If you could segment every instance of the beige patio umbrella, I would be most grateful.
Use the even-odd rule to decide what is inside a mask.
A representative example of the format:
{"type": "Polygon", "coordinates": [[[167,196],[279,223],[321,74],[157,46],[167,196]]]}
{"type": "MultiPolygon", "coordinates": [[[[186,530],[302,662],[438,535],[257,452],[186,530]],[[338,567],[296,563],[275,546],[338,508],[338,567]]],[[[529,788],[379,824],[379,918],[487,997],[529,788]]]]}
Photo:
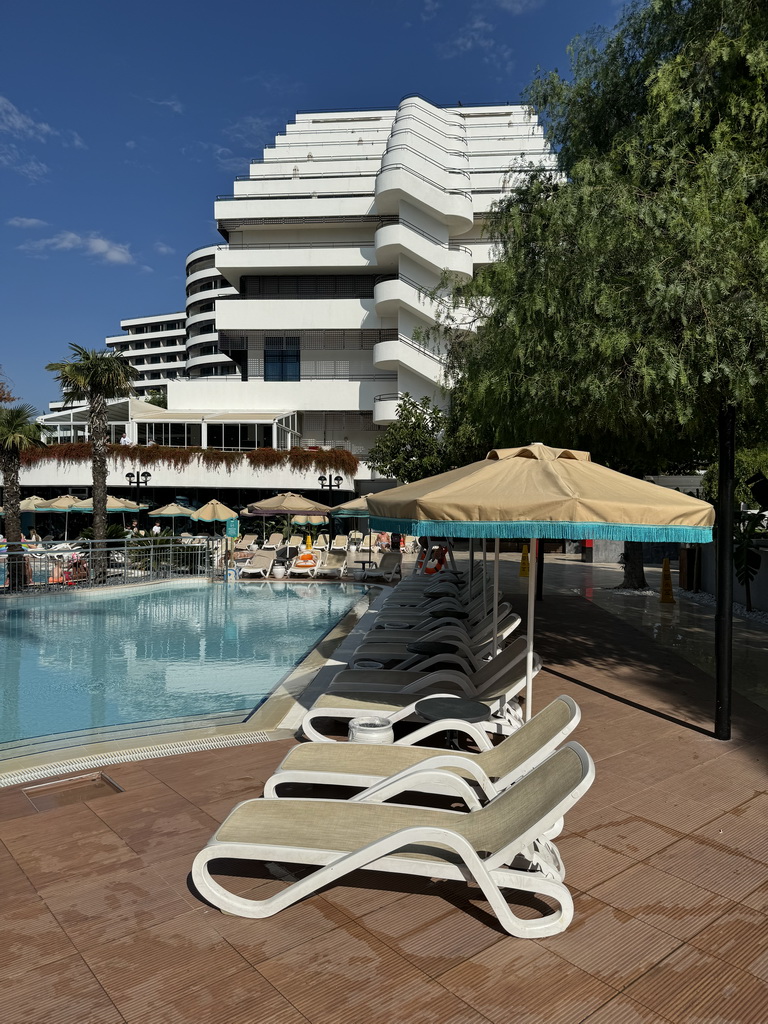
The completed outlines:
{"type": "MultiPolygon", "coordinates": [[[[145,504],[140,504],[130,499],[116,497],[108,494],[106,512],[109,513],[136,512],[149,507],[145,504]]],[[[93,512],[93,505],[92,498],[87,499],[83,499],[77,508],[78,511],[93,512]]]]}
{"type": "Polygon", "coordinates": [[[152,517],[167,517],[172,518],[172,532],[175,532],[175,518],[179,518],[183,517],[187,518],[193,515],[194,510],[181,505],[177,503],[171,503],[152,511],[152,517]]]}
{"type": "Polygon", "coordinates": [[[71,511],[90,511],[91,509],[87,507],[88,503],[70,494],[65,494],[49,500],[44,498],[43,503],[36,506],[35,511],[41,511],[59,513],[65,513],[65,535],[64,539],[68,540],[68,516],[71,511]]]}
{"type": "Polygon", "coordinates": [[[303,513],[311,515],[316,514],[327,514],[331,509],[322,503],[308,499],[301,495],[290,492],[286,492],[254,503],[249,503],[246,509],[242,510],[241,515],[251,516],[286,515],[297,515],[303,513]]]}
{"type": "MultiPolygon", "coordinates": [[[[612,470],[591,461],[589,453],[535,444],[518,448],[492,450],[485,459],[433,477],[367,496],[372,528],[415,534],[463,538],[596,539],[688,543],[708,543],[712,538],[715,509],[706,502],[612,470]]],[[[534,618],[535,572],[529,573],[526,674],[526,718],[530,717],[534,618]]]]}
{"type": "Polygon", "coordinates": [[[229,519],[238,518],[238,513],[230,509],[217,499],[212,499],[195,511],[191,513],[190,518],[195,521],[214,522],[224,522],[229,519]]]}
{"type": "Polygon", "coordinates": [[[363,518],[369,516],[369,510],[366,496],[361,496],[341,504],[333,508],[332,513],[334,517],[345,518],[363,518]]]}
{"type": "Polygon", "coordinates": [[[37,512],[45,501],[46,500],[38,496],[34,495],[22,500],[19,505],[19,510],[22,512],[37,512]]]}

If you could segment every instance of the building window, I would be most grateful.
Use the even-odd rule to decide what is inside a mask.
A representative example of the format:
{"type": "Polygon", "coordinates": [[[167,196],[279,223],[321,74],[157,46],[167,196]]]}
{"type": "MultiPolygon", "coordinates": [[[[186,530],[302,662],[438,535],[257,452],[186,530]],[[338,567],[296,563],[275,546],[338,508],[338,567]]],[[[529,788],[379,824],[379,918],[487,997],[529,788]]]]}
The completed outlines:
{"type": "Polygon", "coordinates": [[[297,381],[301,380],[300,369],[300,345],[298,337],[266,337],[264,343],[264,381],[297,381]]]}

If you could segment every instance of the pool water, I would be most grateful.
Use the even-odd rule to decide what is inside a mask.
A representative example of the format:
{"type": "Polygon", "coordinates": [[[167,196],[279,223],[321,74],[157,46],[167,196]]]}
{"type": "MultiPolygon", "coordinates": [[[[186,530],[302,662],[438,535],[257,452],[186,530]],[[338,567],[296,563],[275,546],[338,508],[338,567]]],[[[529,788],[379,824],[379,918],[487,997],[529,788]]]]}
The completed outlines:
{"type": "Polygon", "coordinates": [[[114,592],[84,591],[0,599],[0,743],[75,731],[256,708],[360,598],[366,588],[349,584],[287,583],[261,586],[183,583],[114,592]]]}

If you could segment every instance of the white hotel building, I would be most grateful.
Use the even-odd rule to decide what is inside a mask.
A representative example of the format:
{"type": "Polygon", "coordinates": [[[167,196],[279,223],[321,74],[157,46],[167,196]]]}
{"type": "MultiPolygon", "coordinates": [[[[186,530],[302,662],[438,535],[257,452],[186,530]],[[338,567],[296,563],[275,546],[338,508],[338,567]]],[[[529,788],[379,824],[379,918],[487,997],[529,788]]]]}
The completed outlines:
{"type": "MultiPolygon", "coordinates": [[[[215,218],[224,243],[192,252],[186,262],[186,310],[121,321],[123,334],[106,339],[107,345],[123,354],[139,371],[138,394],[160,388],[167,392],[167,411],[134,399],[113,406],[113,436],[116,441],[125,429],[133,442],[243,449],[261,446],[347,447],[362,460],[357,479],[368,491],[371,475],[363,460],[378,430],[394,420],[399,397],[404,393],[441,402],[442,361],[439,346],[423,339],[436,318],[432,294],[448,271],[455,280],[466,280],[493,257],[483,224],[490,208],[529,168],[556,166],[537,119],[523,105],[501,105],[443,108],[409,95],[395,109],[301,113],[233,185],[233,193],[215,200],[215,218]]],[[[220,490],[248,488],[249,492],[317,488],[317,475],[275,469],[244,479],[209,470],[191,476],[158,469],[157,487],[179,490],[197,487],[220,490]]],[[[44,418],[66,439],[84,437],[84,412],[59,409],[44,418]]],[[[24,486],[41,486],[40,469],[25,473],[24,486]]],[[[117,467],[112,487],[124,487],[122,467],[117,467]]],[[[87,468],[71,468],[87,484],[87,468]]],[[[345,478],[341,490],[354,491],[354,481],[345,478]]]]}

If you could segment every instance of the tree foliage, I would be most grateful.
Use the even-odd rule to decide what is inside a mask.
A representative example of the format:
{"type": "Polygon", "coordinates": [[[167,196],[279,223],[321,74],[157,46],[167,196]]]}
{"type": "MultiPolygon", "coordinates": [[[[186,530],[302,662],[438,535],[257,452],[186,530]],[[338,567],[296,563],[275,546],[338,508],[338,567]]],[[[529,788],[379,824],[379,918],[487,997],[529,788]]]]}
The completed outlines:
{"type": "Polygon", "coordinates": [[[572,81],[553,73],[537,77],[527,96],[543,115],[552,141],[559,146],[563,176],[535,173],[515,186],[493,214],[490,231],[497,244],[497,261],[453,293],[454,307],[443,319],[450,336],[452,378],[471,380],[474,418],[496,424],[499,443],[535,439],[558,445],[584,444],[612,465],[695,461],[714,452],[718,415],[725,406],[735,408],[742,419],[761,415],[765,407],[768,322],[768,169],[765,158],[768,135],[768,7],[743,0],[657,0],[628,8],[613,35],[592,35],[572,45],[572,81]],[[457,311],[465,306],[481,329],[466,331],[457,311]]]}
{"type": "Polygon", "coordinates": [[[22,452],[43,446],[46,429],[35,420],[36,412],[33,406],[26,404],[0,407],[0,469],[3,479],[4,528],[8,545],[8,562],[7,569],[9,589],[14,590],[25,586],[27,577],[24,565],[21,543],[21,521],[20,504],[21,498],[19,477],[22,452]]]}
{"type": "MultiPolygon", "coordinates": [[[[133,383],[139,376],[138,371],[118,353],[99,350],[90,350],[73,343],[70,347],[71,359],[48,364],[46,369],[54,373],[60,386],[65,404],[85,402],[88,406],[88,423],[92,447],[93,507],[93,528],[95,540],[100,541],[106,539],[107,521],[107,460],[109,439],[108,422],[108,402],[133,396],[135,392],[133,383]]],[[[98,573],[101,569],[99,554],[94,552],[97,565],[92,566],[98,573]]]]}
{"type": "Polygon", "coordinates": [[[402,483],[407,483],[437,474],[449,468],[449,454],[445,435],[448,422],[446,414],[425,397],[418,402],[407,393],[402,396],[397,408],[397,419],[386,428],[371,447],[367,459],[370,468],[402,483]]]}

